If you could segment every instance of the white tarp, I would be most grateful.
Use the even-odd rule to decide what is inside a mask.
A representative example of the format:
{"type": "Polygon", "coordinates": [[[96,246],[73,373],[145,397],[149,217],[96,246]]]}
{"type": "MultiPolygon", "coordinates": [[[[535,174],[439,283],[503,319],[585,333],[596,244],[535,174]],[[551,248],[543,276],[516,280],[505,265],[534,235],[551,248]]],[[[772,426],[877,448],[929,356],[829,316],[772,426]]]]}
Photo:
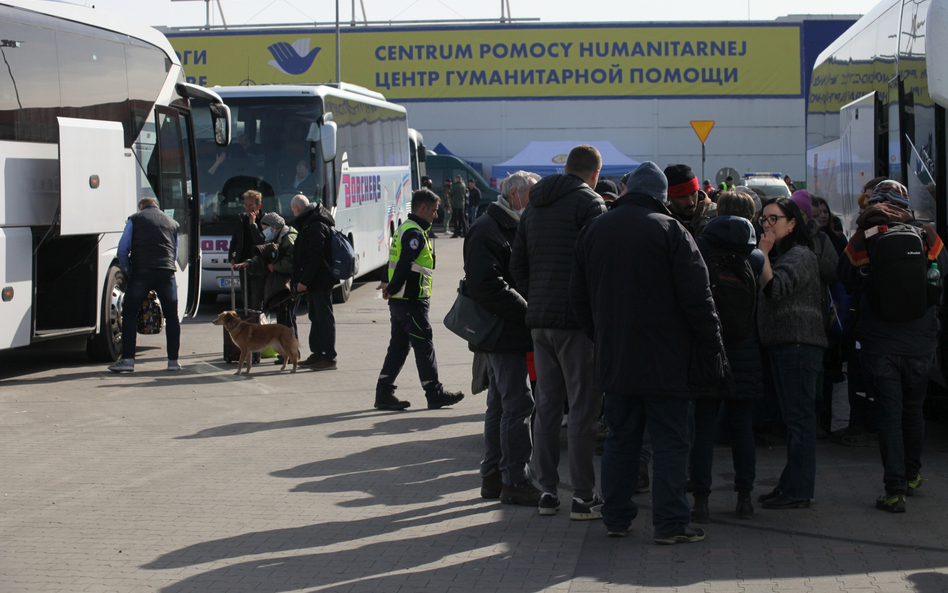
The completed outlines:
{"type": "Polygon", "coordinates": [[[622,154],[609,141],[556,141],[550,142],[532,141],[517,155],[503,163],[492,166],[492,177],[502,178],[518,170],[531,172],[544,176],[558,173],[563,174],[567,157],[572,148],[580,144],[588,144],[594,146],[601,154],[603,161],[600,177],[620,177],[635,169],[640,163],[622,154]]]}

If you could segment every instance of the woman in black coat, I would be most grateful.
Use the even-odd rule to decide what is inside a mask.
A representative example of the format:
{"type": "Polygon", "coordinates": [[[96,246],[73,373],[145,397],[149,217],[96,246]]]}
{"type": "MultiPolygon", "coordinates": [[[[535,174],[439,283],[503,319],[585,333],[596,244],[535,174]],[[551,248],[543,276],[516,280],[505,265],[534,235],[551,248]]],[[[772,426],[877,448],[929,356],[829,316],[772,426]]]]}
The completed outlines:
{"type": "MultiPolygon", "coordinates": [[[[736,509],[738,518],[749,519],[753,514],[751,495],[756,474],[756,454],[753,430],[753,401],[762,395],[762,368],[755,324],[757,279],[763,268],[764,256],[756,247],[756,234],[750,220],[755,213],[755,203],[749,195],[735,192],[725,192],[718,199],[718,216],[709,221],[697,244],[711,271],[712,289],[723,328],[725,349],[736,388],[723,398],[735,472],[734,489],[738,494],[736,509]],[[738,255],[749,266],[751,277],[745,287],[749,292],[747,299],[730,298],[724,303],[724,293],[714,285],[714,256],[738,255]]],[[[711,491],[714,436],[716,423],[723,399],[700,399],[696,401],[694,442],[691,453],[691,478],[694,488],[694,506],[691,519],[697,523],[707,523],[709,519],[708,497],[711,491]]]]}

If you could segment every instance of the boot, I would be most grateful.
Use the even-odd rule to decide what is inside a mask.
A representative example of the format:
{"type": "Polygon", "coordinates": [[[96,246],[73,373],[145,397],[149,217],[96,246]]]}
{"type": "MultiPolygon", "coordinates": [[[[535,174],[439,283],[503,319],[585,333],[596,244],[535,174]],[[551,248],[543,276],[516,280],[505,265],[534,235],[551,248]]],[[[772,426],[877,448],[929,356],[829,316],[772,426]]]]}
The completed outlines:
{"type": "Polygon", "coordinates": [[[694,495],[694,504],[691,515],[692,520],[694,523],[705,524],[709,523],[709,516],[708,495],[694,495]]]}
{"type": "Polygon", "coordinates": [[[750,492],[746,491],[739,491],[738,494],[736,509],[737,518],[746,520],[753,518],[754,509],[752,505],[751,496],[750,492]]]}

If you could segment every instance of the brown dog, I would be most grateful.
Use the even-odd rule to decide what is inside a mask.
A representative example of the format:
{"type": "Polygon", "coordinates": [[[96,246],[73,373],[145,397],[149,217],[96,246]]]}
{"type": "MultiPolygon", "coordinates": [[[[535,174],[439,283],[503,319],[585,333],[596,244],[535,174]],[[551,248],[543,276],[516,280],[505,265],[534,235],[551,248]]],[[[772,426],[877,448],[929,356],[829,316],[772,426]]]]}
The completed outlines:
{"type": "Polygon", "coordinates": [[[291,372],[296,372],[300,354],[298,341],[292,330],[284,325],[276,324],[258,324],[248,323],[240,319],[235,311],[225,311],[214,320],[212,324],[222,326],[228,331],[234,344],[240,348],[241,354],[236,375],[240,375],[242,366],[246,363],[246,374],[250,374],[252,353],[271,347],[279,354],[283,356],[284,360],[281,370],[285,370],[288,362],[292,362],[293,368],[291,372]]]}

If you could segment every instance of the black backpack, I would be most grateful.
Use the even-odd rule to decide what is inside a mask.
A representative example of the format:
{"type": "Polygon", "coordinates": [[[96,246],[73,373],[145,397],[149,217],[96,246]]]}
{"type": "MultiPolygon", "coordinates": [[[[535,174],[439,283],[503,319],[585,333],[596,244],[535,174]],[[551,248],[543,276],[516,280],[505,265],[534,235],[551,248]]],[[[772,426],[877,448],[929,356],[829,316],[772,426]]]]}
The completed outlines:
{"type": "Polygon", "coordinates": [[[715,305],[722,327],[724,344],[729,344],[748,337],[754,331],[756,320],[756,307],[758,288],[756,279],[748,259],[739,253],[716,248],[711,248],[705,259],[708,270],[711,289],[715,305]]]}
{"type": "Polygon", "coordinates": [[[906,322],[920,319],[925,315],[929,307],[937,303],[939,288],[928,284],[927,275],[930,266],[924,236],[925,230],[907,224],[894,223],[870,228],[865,232],[869,264],[860,270],[864,277],[865,292],[874,315],[882,321],[891,322],[906,322]]]}

